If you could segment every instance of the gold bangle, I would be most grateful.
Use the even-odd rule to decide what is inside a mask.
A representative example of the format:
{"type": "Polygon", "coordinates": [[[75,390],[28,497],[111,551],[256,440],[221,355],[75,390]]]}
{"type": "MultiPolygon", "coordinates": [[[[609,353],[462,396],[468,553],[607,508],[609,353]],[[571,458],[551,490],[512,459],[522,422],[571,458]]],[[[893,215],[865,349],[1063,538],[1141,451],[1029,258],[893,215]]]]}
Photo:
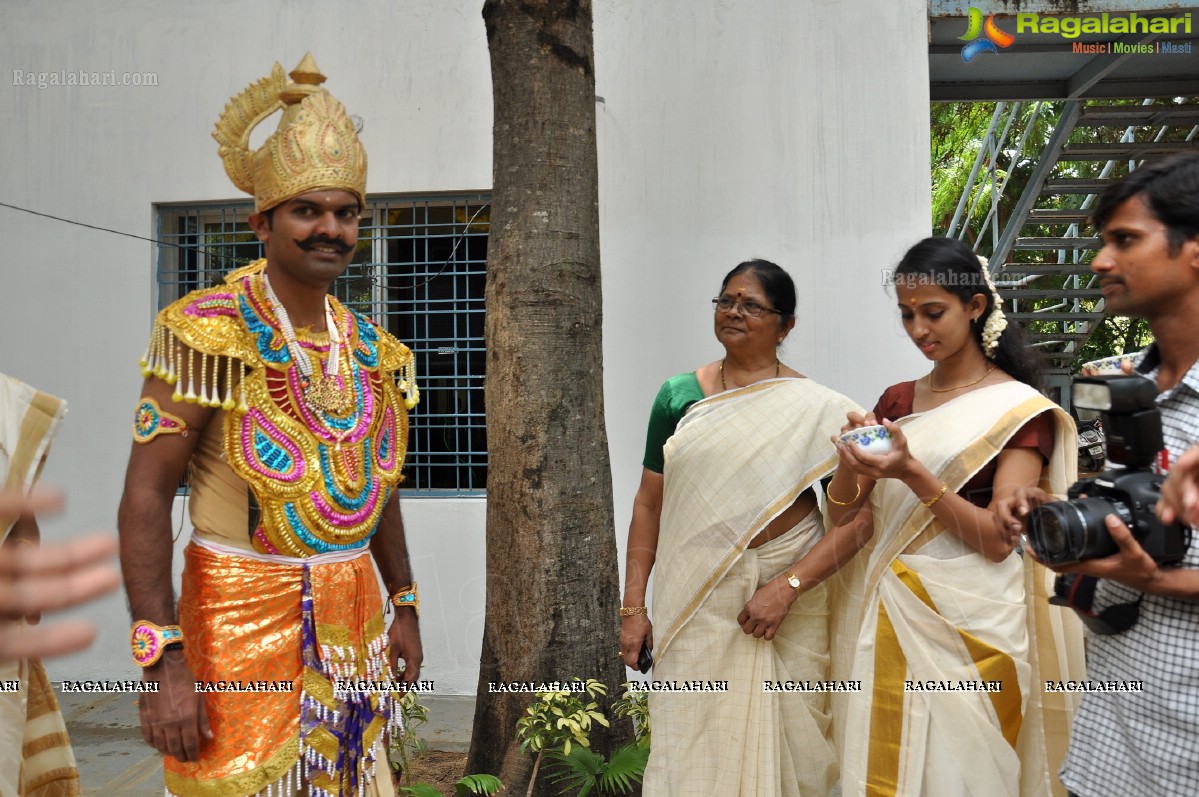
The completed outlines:
{"type": "Polygon", "coordinates": [[[398,608],[405,607],[410,607],[414,609],[415,615],[419,618],[420,609],[419,611],[420,602],[416,582],[411,585],[403,588],[391,596],[389,600],[392,604],[398,608]]]}
{"type": "Polygon", "coordinates": [[[948,490],[948,484],[943,482],[940,490],[935,497],[927,501],[922,502],[925,507],[930,509],[948,490]]]}
{"type": "Polygon", "coordinates": [[[648,615],[647,606],[627,607],[623,606],[619,608],[619,615],[622,617],[629,617],[639,615],[648,615]]]}
{"type": "MultiPolygon", "coordinates": [[[[833,504],[844,507],[853,505],[859,498],[861,494],[861,485],[855,481],[856,487],[856,491],[854,496],[846,502],[839,501],[832,496],[830,490],[826,487],[826,495],[833,504]]],[[[829,486],[831,489],[831,481],[829,486]]]]}

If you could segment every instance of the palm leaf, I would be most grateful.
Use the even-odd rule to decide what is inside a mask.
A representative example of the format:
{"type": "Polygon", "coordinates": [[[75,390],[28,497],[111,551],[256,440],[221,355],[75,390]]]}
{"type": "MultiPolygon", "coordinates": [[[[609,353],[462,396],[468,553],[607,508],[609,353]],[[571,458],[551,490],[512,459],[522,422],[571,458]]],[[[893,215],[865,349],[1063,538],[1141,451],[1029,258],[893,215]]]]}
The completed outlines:
{"type": "Polygon", "coordinates": [[[649,749],[635,743],[623,746],[614,751],[600,774],[599,781],[600,792],[606,794],[627,794],[633,791],[634,785],[640,782],[648,761],[649,749]]]}
{"type": "Polygon", "coordinates": [[[400,793],[406,797],[443,797],[439,790],[427,783],[418,783],[407,786],[401,786],[400,793]]]}
{"type": "Polygon", "coordinates": [[[466,775],[455,783],[455,789],[458,797],[469,797],[469,795],[490,795],[495,794],[503,788],[501,781],[492,774],[483,773],[479,774],[466,775]]]}
{"type": "Polygon", "coordinates": [[[561,794],[573,790],[578,790],[576,797],[587,797],[597,786],[601,775],[607,763],[602,756],[587,747],[575,746],[566,754],[555,752],[547,754],[546,774],[555,785],[561,784],[561,794]]]}

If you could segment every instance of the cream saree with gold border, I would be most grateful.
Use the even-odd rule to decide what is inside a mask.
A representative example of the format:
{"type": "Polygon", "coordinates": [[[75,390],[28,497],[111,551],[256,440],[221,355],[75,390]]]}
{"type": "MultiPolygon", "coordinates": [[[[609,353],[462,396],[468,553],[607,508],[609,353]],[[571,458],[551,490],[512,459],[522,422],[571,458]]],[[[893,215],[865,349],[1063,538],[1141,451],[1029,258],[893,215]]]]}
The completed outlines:
{"type": "MultiPolygon", "coordinates": [[[[17,681],[20,691],[0,693],[0,797],[66,797],[79,794],[78,776],[62,717],[50,683],[39,660],[0,663],[0,681],[17,681]]],[[[0,373],[0,483],[6,488],[28,491],[40,474],[46,455],[66,411],[65,402],[0,373]]],[[[0,526],[0,544],[6,539],[15,519],[5,518],[0,526]]]]}
{"type": "Polygon", "coordinates": [[[826,796],[837,778],[835,755],[828,734],[830,717],[825,693],[767,693],[764,682],[827,679],[828,657],[827,594],[822,586],[799,597],[771,642],[745,635],[735,619],[757,588],[794,564],[824,533],[818,510],[781,536],[755,549],[746,549],[751,539],[836,465],[836,456],[829,440],[856,406],[847,398],[805,379],[774,379],[713,396],[692,406],[665,447],[664,497],[654,582],[655,682],[727,684],[727,692],[651,692],[652,741],[643,794],[650,796],[716,794],[726,797],[826,796]]]}
{"type": "MultiPolygon", "coordinates": [[[[1044,681],[1083,677],[1082,630],[1072,613],[1046,604],[1053,574],[1016,553],[995,564],[951,534],[901,481],[880,480],[870,496],[875,532],[871,543],[835,581],[834,676],[861,679],[864,690],[836,703],[836,734],[842,754],[842,794],[966,797],[1064,794],[1055,776],[1066,748],[1075,699],[1043,692],[1044,681]]],[[[1076,439],[1073,421],[1053,403],[1022,383],[1009,382],[968,393],[934,410],[901,420],[912,454],[956,491],[993,458],[1026,422],[1045,411],[1053,414],[1056,433],[1054,454],[1040,476],[1042,488],[1061,496],[1076,477],[1076,439]]]]}

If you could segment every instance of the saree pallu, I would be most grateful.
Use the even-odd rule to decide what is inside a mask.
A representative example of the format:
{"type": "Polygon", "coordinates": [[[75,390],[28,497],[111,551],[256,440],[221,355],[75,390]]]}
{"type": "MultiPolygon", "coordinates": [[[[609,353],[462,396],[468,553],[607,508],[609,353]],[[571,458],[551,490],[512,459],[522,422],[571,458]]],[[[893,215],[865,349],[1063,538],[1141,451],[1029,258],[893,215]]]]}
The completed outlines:
{"type": "MultiPolygon", "coordinates": [[[[78,773],[63,719],[51,685],[40,660],[32,660],[0,663],[0,681],[18,683],[18,691],[0,693],[0,797],[72,797],[80,793],[78,773]]],[[[35,484],[66,411],[66,402],[0,373],[0,486],[25,492],[35,484]]],[[[0,545],[6,540],[16,518],[0,518],[0,545]]]]}
{"type": "MultiPolygon", "coordinates": [[[[869,500],[876,534],[835,582],[834,675],[862,681],[863,690],[835,703],[838,746],[842,749],[842,795],[990,796],[1063,794],[1055,776],[1064,754],[1076,698],[1043,691],[1043,682],[1084,677],[1081,628],[1071,612],[1046,604],[1052,573],[1016,553],[995,564],[948,531],[901,481],[878,481],[869,500]]],[[[1053,458],[1042,470],[1040,487],[1060,497],[1074,480],[1076,447],[1073,420],[1045,398],[1021,383],[1007,383],[971,392],[932,411],[901,420],[912,454],[956,492],[995,455],[1026,422],[1045,411],[1053,414],[1056,433],[1053,458]]]]}
{"type": "Polygon", "coordinates": [[[829,718],[825,694],[768,691],[767,683],[826,679],[828,664],[827,593],[822,586],[801,595],[771,642],[744,634],[735,619],[757,588],[797,562],[823,535],[823,524],[815,510],[785,534],[753,550],[747,544],[805,491],[833,469],[837,458],[829,440],[856,406],[847,398],[802,378],[766,381],[704,399],[688,411],[667,443],[663,502],[653,600],[656,642],[654,680],[668,684],[701,681],[727,686],[727,691],[652,691],[649,696],[653,737],[643,790],[645,796],[715,794],[731,797],[826,796],[837,777],[836,759],[827,737],[829,718]]]}
{"type": "Polygon", "coordinates": [[[399,719],[385,686],[390,680],[381,598],[367,549],[315,557],[315,562],[262,555],[252,556],[208,542],[193,541],[187,548],[178,619],[187,640],[183,650],[203,696],[213,738],[202,744],[200,761],[187,763],[164,757],[166,791],[180,797],[231,797],[301,793],[319,797],[392,794],[385,733],[399,719]],[[251,691],[226,691],[230,685],[251,686],[251,691]]]}

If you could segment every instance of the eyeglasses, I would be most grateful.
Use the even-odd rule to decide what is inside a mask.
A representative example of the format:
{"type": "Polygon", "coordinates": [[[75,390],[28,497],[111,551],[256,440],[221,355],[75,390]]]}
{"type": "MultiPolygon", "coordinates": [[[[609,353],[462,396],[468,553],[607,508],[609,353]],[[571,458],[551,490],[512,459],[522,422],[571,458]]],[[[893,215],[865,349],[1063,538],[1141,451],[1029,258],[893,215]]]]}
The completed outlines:
{"type": "Polygon", "coordinates": [[[765,313],[782,314],[777,309],[766,307],[752,300],[735,300],[729,297],[719,297],[711,300],[716,311],[727,313],[732,311],[734,307],[739,307],[741,313],[750,317],[759,318],[765,313]]]}

